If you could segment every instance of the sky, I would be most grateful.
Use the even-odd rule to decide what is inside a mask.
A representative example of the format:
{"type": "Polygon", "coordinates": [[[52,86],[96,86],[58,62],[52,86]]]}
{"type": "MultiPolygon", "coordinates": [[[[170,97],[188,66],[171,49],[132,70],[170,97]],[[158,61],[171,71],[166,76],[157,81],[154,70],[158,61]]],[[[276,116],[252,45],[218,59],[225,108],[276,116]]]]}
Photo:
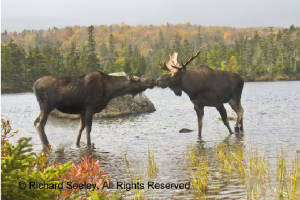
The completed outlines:
{"type": "Polygon", "coordinates": [[[159,25],[168,23],[175,24],[190,23],[194,25],[213,26],[252,27],[268,27],[272,26],[289,27],[292,23],[296,26],[300,26],[300,0],[146,0],[46,0],[1,0],[1,31],[6,30],[10,32],[15,31],[19,32],[25,29],[47,29],[55,26],[59,28],[67,26],[80,25],[102,25],[119,24],[123,23],[131,25],[159,25]]]}

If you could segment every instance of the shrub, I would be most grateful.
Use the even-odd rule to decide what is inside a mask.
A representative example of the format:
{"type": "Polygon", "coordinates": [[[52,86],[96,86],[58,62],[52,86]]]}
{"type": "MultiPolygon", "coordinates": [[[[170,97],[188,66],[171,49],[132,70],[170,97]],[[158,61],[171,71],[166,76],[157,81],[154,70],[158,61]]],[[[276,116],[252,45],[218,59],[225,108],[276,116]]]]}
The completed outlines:
{"type": "Polygon", "coordinates": [[[106,172],[100,170],[99,163],[85,156],[82,160],[80,164],[76,165],[70,161],[64,164],[60,164],[50,163],[47,158],[46,154],[42,153],[38,155],[33,152],[32,146],[30,143],[31,138],[22,138],[14,145],[9,142],[9,138],[13,137],[18,132],[16,131],[12,132],[9,121],[2,120],[1,121],[1,141],[2,145],[1,150],[1,178],[1,199],[8,200],[23,199],[21,200],[34,199],[44,200],[53,199],[118,199],[122,199],[122,194],[118,191],[111,193],[103,190],[103,184],[108,181],[103,176],[106,172]],[[64,186],[67,181],[78,184],[81,183],[95,183],[99,189],[94,191],[90,190],[81,190],[77,188],[72,189],[68,189],[64,186]],[[43,187],[36,187],[40,182],[43,187]],[[31,182],[31,189],[29,186],[31,182]]]}

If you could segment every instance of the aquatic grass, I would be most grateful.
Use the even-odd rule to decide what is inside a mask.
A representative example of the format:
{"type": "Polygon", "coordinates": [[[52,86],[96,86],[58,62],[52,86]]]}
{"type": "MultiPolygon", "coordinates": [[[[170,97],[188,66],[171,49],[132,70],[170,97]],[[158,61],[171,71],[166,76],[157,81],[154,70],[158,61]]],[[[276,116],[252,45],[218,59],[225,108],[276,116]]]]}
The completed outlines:
{"type": "Polygon", "coordinates": [[[127,173],[131,174],[129,173],[131,173],[130,167],[130,163],[127,157],[127,152],[123,154],[123,160],[125,164],[126,169],[125,169],[127,173]]]}
{"type": "Polygon", "coordinates": [[[282,151],[277,162],[277,174],[276,179],[277,183],[276,194],[278,199],[289,199],[293,200],[300,199],[300,163],[299,154],[291,161],[291,165],[290,170],[287,170],[287,166],[286,157],[285,155],[282,151]]]}
{"type": "Polygon", "coordinates": [[[217,166],[219,166],[219,172],[227,175],[229,179],[233,174],[237,174],[241,177],[245,177],[246,169],[246,162],[243,150],[241,144],[237,144],[231,145],[222,143],[216,147],[215,152],[215,161],[217,166]]]}
{"type": "Polygon", "coordinates": [[[191,183],[192,189],[194,189],[196,192],[198,196],[202,196],[206,194],[208,187],[208,175],[209,173],[208,162],[203,160],[199,162],[195,173],[194,170],[190,170],[191,179],[191,183]]]}
{"type": "Polygon", "coordinates": [[[276,180],[278,184],[277,185],[276,193],[278,198],[280,199],[284,197],[287,197],[286,188],[286,168],[287,162],[286,164],[285,156],[283,152],[282,151],[277,161],[277,173],[276,180]]]}
{"type": "Polygon", "coordinates": [[[288,193],[288,198],[292,200],[300,199],[300,164],[299,153],[292,162],[291,170],[288,173],[288,185],[287,189],[288,193]]]}
{"type": "MultiPolygon", "coordinates": [[[[145,174],[149,177],[147,178],[152,179],[156,177],[158,173],[158,169],[157,165],[155,161],[155,157],[153,152],[151,152],[148,148],[147,163],[147,167],[145,170],[145,174]]],[[[136,172],[131,169],[131,165],[126,153],[124,153],[123,158],[125,165],[125,172],[129,174],[131,181],[137,185],[139,185],[137,184],[145,181],[142,181],[142,177],[137,175],[136,172]]],[[[133,197],[132,195],[131,199],[136,200],[144,200],[148,199],[148,198],[144,189],[139,188],[135,188],[133,192],[133,197]]]]}
{"type": "Polygon", "coordinates": [[[147,164],[148,162],[147,172],[149,179],[152,179],[156,177],[158,173],[158,169],[157,165],[155,161],[154,153],[152,152],[148,149],[148,157],[147,157],[148,159],[147,164]]]}
{"type": "Polygon", "coordinates": [[[260,155],[255,151],[249,150],[249,154],[248,159],[246,158],[242,144],[238,143],[233,145],[222,143],[216,147],[216,161],[218,164],[216,165],[220,167],[220,173],[226,174],[229,182],[232,175],[236,176],[237,175],[244,185],[246,189],[247,198],[256,199],[261,195],[265,194],[267,180],[268,180],[269,163],[264,157],[260,155]]]}
{"type": "Polygon", "coordinates": [[[224,173],[231,174],[232,172],[232,160],[230,150],[229,151],[228,146],[223,143],[216,147],[215,153],[216,159],[219,163],[221,167],[219,169],[220,173],[224,173]]]}
{"type": "MultiPolygon", "coordinates": [[[[141,175],[139,178],[136,174],[136,172],[132,171],[130,162],[127,156],[127,152],[123,154],[123,160],[125,164],[125,172],[130,175],[131,182],[136,184],[137,186],[138,184],[138,182],[143,183],[141,175]]],[[[133,192],[133,196],[129,199],[136,200],[144,200],[148,199],[145,193],[145,190],[140,188],[135,188],[133,192]]]]}
{"type": "MultiPolygon", "coordinates": [[[[227,143],[222,143],[215,148],[213,148],[213,156],[206,155],[195,150],[197,148],[189,148],[186,154],[187,167],[190,177],[193,191],[197,198],[205,198],[209,195],[213,194],[214,196],[220,194],[220,184],[229,184],[231,181],[244,187],[245,195],[245,199],[257,199],[266,198],[266,195],[274,195],[274,184],[271,180],[269,161],[266,157],[251,148],[246,151],[243,145],[240,143],[231,144],[226,142],[227,143]]],[[[289,199],[299,199],[299,187],[300,165],[298,156],[293,162],[291,170],[287,172],[285,162],[283,158],[278,158],[278,182],[280,183],[278,187],[284,189],[278,190],[278,194],[282,193],[281,197],[285,197],[289,199]]]]}
{"type": "Polygon", "coordinates": [[[192,148],[187,151],[186,155],[186,159],[190,175],[191,187],[193,191],[196,195],[197,197],[202,199],[205,198],[206,192],[208,191],[209,173],[210,175],[209,168],[209,163],[207,157],[202,156],[199,153],[195,148],[192,148]]]}
{"type": "Polygon", "coordinates": [[[247,167],[245,169],[245,174],[244,183],[246,187],[246,192],[248,200],[249,199],[257,199],[262,196],[265,196],[269,181],[270,181],[269,174],[269,163],[267,159],[263,156],[258,154],[258,153],[259,152],[250,150],[247,167]]]}
{"type": "MultiPolygon", "coordinates": [[[[148,198],[145,193],[145,190],[143,189],[137,188],[134,190],[133,197],[130,199],[135,200],[147,200],[148,198]]],[[[137,184],[139,183],[137,182],[142,182],[142,180],[140,176],[138,179],[136,175],[134,175],[133,178],[134,183],[137,184]]]]}

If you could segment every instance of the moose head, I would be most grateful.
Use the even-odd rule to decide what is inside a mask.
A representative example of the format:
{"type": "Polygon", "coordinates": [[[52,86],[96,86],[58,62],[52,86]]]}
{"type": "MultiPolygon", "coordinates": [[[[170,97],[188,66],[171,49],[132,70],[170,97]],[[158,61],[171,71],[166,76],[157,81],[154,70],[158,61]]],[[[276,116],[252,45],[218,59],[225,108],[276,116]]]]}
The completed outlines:
{"type": "Polygon", "coordinates": [[[160,63],[160,68],[164,70],[169,71],[169,73],[161,76],[156,80],[156,85],[162,88],[164,88],[168,87],[174,91],[175,95],[180,96],[181,96],[182,92],[181,85],[181,79],[186,70],[186,66],[190,63],[200,54],[200,50],[196,53],[191,55],[189,59],[186,60],[186,62],[181,61],[180,65],[177,60],[178,53],[174,52],[172,56],[170,54],[170,59],[168,62],[160,63]]]}
{"type": "Polygon", "coordinates": [[[127,79],[130,83],[130,87],[128,87],[128,90],[130,90],[130,92],[128,92],[134,96],[139,93],[142,92],[147,89],[150,88],[150,89],[154,87],[155,85],[155,81],[151,78],[141,78],[133,75],[133,74],[129,74],[131,75],[127,76],[127,79]]]}

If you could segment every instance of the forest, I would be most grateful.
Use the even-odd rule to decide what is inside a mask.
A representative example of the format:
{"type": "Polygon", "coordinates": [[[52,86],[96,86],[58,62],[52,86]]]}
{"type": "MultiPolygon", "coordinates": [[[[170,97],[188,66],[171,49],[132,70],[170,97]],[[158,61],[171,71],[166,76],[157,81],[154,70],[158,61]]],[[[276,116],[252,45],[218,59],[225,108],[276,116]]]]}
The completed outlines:
{"type": "Polygon", "coordinates": [[[248,81],[299,80],[300,28],[292,25],[288,28],[272,27],[241,28],[192,25],[188,23],[175,25],[171,24],[156,26],[152,25],[144,26],[132,26],[124,24],[117,25],[83,26],[76,26],[61,28],[52,27],[47,30],[24,30],[20,32],[2,32],[1,49],[1,70],[2,76],[1,85],[1,92],[12,92],[31,91],[32,85],[35,80],[45,75],[65,76],[70,75],[79,75],[95,70],[100,70],[107,73],[123,71],[140,76],[149,76],[154,78],[163,73],[158,66],[160,62],[167,61],[169,55],[176,50],[179,54],[179,60],[185,59],[192,53],[201,48],[201,53],[193,62],[190,67],[204,64],[214,69],[232,71],[240,74],[248,81]]]}

